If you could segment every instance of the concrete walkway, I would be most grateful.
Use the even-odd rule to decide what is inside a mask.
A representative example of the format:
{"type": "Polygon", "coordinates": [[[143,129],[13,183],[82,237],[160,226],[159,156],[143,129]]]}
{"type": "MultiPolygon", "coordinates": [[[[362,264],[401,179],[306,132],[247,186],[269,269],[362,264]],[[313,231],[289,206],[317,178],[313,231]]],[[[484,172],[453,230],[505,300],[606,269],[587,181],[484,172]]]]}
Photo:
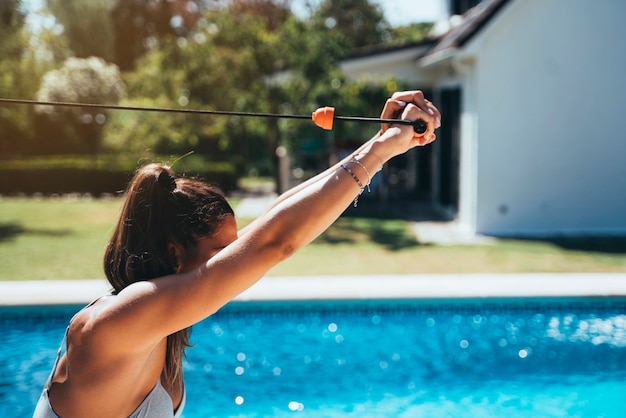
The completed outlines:
{"type": "Polygon", "coordinates": [[[433,221],[421,221],[409,223],[418,241],[422,244],[451,245],[487,245],[496,241],[496,239],[484,236],[477,235],[471,231],[465,228],[457,222],[453,221],[446,222],[444,221],[437,222],[433,221]]]}
{"type": "MultiPolygon", "coordinates": [[[[600,297],[613,296],[626,297],[626,274],[502,274],[430,275],[325,276],[305,277],[266,277],[234,300],[242,301],[331,300],[374,299],[418,299],[497,298],[520,297],[530,298],[547,297],[600,297]]],[[[105,280],[52,281],[0,282],[0,306],[56,305],[85,304],[110,290],[105,280]]]]}
{"type": "Polygon", "coordinates": [[[278,195],[271,193],[258,196],[250,197],[246,197],[240,200],[242,201],[237,205],[236,212],[236,216],[246,218],[255,218],[261,215],[274,201],[278,195]]]}

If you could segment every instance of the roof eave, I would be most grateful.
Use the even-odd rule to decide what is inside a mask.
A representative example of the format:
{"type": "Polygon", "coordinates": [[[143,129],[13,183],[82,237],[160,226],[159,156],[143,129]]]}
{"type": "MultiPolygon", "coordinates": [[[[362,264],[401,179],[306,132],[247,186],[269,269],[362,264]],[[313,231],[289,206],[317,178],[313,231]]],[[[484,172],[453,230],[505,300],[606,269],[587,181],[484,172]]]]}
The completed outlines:
{"type": "Polygon", "coordinates": [[[439,66],[444,65],[448,63],[454,58],[458,51],[458,48],[453,47],[438,51],[434,53],[426,55],[422,57],[417,60],[417,64],[420,68],[425,69],[433,69],[439,66]]]}

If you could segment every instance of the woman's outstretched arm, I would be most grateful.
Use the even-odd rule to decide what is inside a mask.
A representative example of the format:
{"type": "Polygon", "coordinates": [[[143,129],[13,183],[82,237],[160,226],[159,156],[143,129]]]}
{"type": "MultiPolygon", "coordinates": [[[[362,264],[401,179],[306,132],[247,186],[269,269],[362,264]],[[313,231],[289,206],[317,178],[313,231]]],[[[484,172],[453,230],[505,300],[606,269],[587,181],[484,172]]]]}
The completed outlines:
{"type": "Polygon", "coordinates": [[[429,129],[422,135],[416,135],[411,126],[401,125],[387,126],[384,132],[376,135],[346,161],[336,164],[306,184],[287,193],[242,236],[210,260],[195,273],[206,290],[206,307],[211,306],[209,313],[217,309],[260,279],[268,270],[316,238],[333,223],[358,196],[373,174],[388,160],[416,146],[427,144],[435,139],[434,131],[438,125],[439,112],[423,96],[421,92],[396,93],[386,104],[382,115],[399,115],[403,119],[415,120],[422,119],[427,123],[429,129]]]}
{"type": "MultiPolygon", "coordinates": [[[[434,123],[428,125],[428,130],[421,136],[419,145],[425,145],[435,140],[434,130],[440,127],[440,115],[438,110],[428,101],[424,99],[420,92],[400,92],[394,94],[387,102],[381,114],[381,118],[386,119],[392,119],[396,116],[398,112],[402,111],[408,102],[416,101],[419,107],[434,119],[434,123]]],[[[375,136],[337,163],[327,169],[304,182],[288,190],[279,196],[266,211],[266,213],[286,199],[317,182],[324,180],[334,172],[341,164],[345,164],[355,157],[365,153],[371,143],[381,136],[382,131],[379,131],[375,136]]],[[[255,227],[258,222],[262,222],[262,216],[240,230],[240,236],[242,236],[255,227]]],[[[381,158],[373,154],[379,160],[381,167],[385,163],[381,158]]],[[[372,177],[376,174],[377,170],[371,173],[372,177]]],[[[382,128],[388,129],[388,124],[382,128]]]]}
{"type": "Polygon", "coordinates": [[[125,338],[131,345],[140,340],[142,345],[154,341],[206,318],[236,296],[256,283],[270,269],[312,241],[331,225],[359,195],[373,174],[388,160],[416,146],[424,145],[434,140],[434,130],[438,125],[439,114],[431,104],[423,99],[421,92],[398,93],[386,103],[383,115],[399,114],[402,119],[414,120],[423,119],[428,125],[428,130],[422,135],[416,135],[410,125],[389,125],[344,161],[335,165],[306,183],[282,195],[273,206],[233,242],[203,264],[189,272],[130,285],[118,294],[120,310],[111,311],[112,315],[120,314],[112,331],[116,339],[125,338]]]}

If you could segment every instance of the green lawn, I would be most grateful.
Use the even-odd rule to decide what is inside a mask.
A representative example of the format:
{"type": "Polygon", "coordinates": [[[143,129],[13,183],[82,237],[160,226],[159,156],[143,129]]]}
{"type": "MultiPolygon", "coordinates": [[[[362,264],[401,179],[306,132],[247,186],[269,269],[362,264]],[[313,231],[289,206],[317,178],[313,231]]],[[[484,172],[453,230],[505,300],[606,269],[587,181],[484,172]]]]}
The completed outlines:
{"type": "MultiPolygon", "coordinates": [[[[565,239],[549,241],[500,240],[487,245],[439,246],[419,244],[404,221],[394,220],[344,218],[313,243],[271,271],[269,275],[396,274],[433,273],[481,273],[542,272],[626,272],[626,238],[605,238],[565,239]]],[[[121,199],[60,199],[8,198],[0,199],[0,280],[85,279],[102,278],[101,259],[121,204],[121,199]]]]}

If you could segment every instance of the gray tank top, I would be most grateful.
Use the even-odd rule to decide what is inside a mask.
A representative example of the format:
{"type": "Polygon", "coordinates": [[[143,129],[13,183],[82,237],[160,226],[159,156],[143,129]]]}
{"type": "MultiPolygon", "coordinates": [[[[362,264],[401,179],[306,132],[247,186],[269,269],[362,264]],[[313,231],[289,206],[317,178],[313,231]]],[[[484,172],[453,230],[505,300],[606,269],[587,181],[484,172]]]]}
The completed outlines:
{"type": "MultiPolygon", "coordinates": [[[[155,386],[142,402],[128,418],[179,418],[182,414],[186,401],[186,392],[183,386],[183,394],[181,404],[174,413],[173,403],[171,398],[158,379],[155,386]]],[[[63,349],[66,345],[67,333],[69,328],[68,324],[64,337],[58,350],[57,355],[52,371],[47,380],[37,404],[32,418],[60,418],[54,411],[51,406],[48,397],[48,391],[52,383],[52,379],[62,355],[63,349]]],[[[93,301],[83,309],[85,309],[97,301],[93,301]]]]}

